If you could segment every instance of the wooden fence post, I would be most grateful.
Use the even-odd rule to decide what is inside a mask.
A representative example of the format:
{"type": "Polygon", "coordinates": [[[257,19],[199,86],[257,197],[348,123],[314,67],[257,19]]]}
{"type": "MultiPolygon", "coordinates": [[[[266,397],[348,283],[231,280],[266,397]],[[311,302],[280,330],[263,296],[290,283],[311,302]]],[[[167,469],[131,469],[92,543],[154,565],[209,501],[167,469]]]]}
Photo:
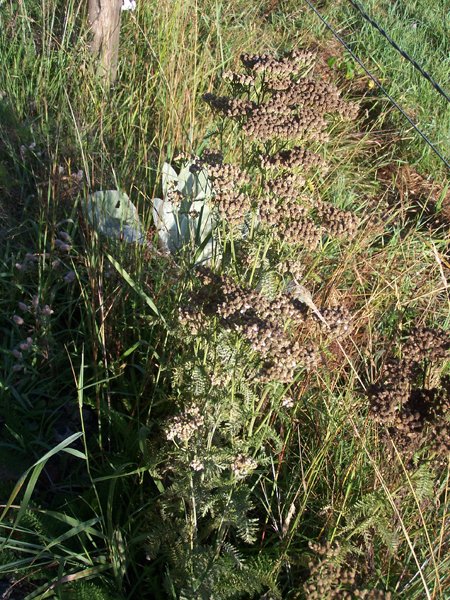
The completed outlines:
{"type": "Polygon", "coordinates": [[[92,53],[99,60],[99,73],[107,85],[114,83],[116,78],[117,70],[119,43],[121,8],[123,0],[89,0],[88,11],[88,19],[92,37],[90,48],[92,53]]]}

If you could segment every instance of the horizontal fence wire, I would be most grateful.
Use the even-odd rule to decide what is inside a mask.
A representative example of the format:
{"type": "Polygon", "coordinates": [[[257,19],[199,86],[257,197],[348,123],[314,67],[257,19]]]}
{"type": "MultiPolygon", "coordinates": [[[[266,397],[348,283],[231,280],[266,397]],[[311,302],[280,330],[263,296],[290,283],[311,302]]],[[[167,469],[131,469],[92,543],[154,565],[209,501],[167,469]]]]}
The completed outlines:
{"type": "Polygon", "coordinates": [[[423,67],[404,50],[400,47],[380,25],[369,15],[365,11],[361,5],[355,0],[348,0],[351,5],[360,13],[362,17],[382,35],[394,49],[396,49],[401,55],[405,59],[432,85],[434,89],[450,103],[450,96],[423,67]]]}
{"type": "Polygon", "coordinates": [[[405,118],[413,128],[438,157],[446,167],[450,170],[450,162],[445,158],[437,147],[427,136],[424,132],[422,132],[412,119],[387,91],[375,75],[373,75],[343,39],[321,14],[310,0],[304,0],[320,20],[359,65],[375,84],[378,88],[388,99],[391,103],[405,118]]]}

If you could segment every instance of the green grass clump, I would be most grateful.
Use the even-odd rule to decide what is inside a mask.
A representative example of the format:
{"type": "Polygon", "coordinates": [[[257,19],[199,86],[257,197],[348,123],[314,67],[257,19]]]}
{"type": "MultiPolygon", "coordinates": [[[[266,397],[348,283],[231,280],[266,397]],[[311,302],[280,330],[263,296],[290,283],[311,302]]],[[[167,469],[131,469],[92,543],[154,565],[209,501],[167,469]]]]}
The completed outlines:
{"type": "MultiPolygon", "coordinates": [[[[334,19],[334,25],[345,23],[348,33],[347,40],[356,54],[379,79],[388,92],[406,111],[416,124],[430,139],[448,162],[450,155],[449,135],[450,111],[449,103],[401,54],[348,3],[342,3],[334,19]]],[[[383,2],[368,0],[360,4],[367,14],[378,23],[401,48],[426,71],[450,96],[450,44],[449,40],[450,20],[448,5],[444,0],[430,4],[421,0],[410,2],[383,2]]],[[[426,174],[446,173],[448,169],[412,128],[398,111],[393,108],[391,118],[404,135],[403,151],[410,161],[426,174]]]]}
{"type": "MultiPolygon", "coordinates": [[[[433,161],[415,148],[393,144],[385,127],[396,122],[372,93],[364,76],[352,69],[312,17],[285,3],[259,4],[179,1],[139,4],[136,13],[123,14],[119,78],[110,91],[95,77],[81,5],[31,2],[4,6],[0,17],[0,203],[0,590],[13,598],[203,599],[261,598],[446,598],[448,594],[448,372],[448,243],[444,210],[446,187],[400,185],[399,162],[414,160],[424,176],[433,161]],[[161,163],[182,166],[186,153],[216,187],[210,203],[217,260],[198,266],[191,246],[169,255],[163,251],[152,218],[153,198],[161,195],[161,163]],[[109,188],[125,191],[137,208],[147,236],[142,245],[103,236],[85,217],[88,194],[109,188]],[[273,60],[249,56],[240,64],[239,55],[270,52],[273,60]],[[241,72],[250,80],[239,80],[223,71],[241,72]],[[305,49],[302,60],[288,51],[305,49]]],[[[426,95],[421,103],[426,119],[443,112],[426,95]]],[[[370,48],[374,40],[364,28],[356,42],[370,48]]],[[[416,93],[403,91],[405,103],[415,103],[416,93]]],[[[402,89],[400,70],[392,81],[402,89]]]]}

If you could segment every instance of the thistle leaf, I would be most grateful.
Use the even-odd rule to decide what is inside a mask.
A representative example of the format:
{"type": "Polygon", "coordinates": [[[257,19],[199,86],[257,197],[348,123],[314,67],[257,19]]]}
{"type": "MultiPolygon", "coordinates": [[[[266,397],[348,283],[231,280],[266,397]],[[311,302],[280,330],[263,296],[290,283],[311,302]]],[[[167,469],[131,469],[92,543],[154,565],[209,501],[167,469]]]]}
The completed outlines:
{"type": "Polygon", "coordinates": [[[130,243],[134,243],[145,244],[145,232],[139,218],[138,212],[134,204],[131,202],[126,194],[117,190],[108,190],[106,191],[99,191],[89,195],[88,199],[84,207],[87,219],[96,231],[112,239],[120,239],[130,243]]]}
{"type": "Polygon", "coordinates": [[[207,200],[213,192],[205,170],[193,173],[189,170],[192,163],[185,164],[178,177],[172,167],[168,163],[164,163],[162,177],[163,199],[155,198],[153,206],[153,218],[158,233],[161,246],[166,252],[174,254],[183,249],[190,247],[193,253],[193,261],[197,264],[211,261],[218,253],[214,246],[213,233],[216,223],[207,200]],[[175,187],[184,196],[181,204],[175,204],[169,199],[168,192],[175,187]]]}
{"type": "Polygon", "coordinates": [[[162,169],[162,187],[163,197],[166,198],[171,187],[177,184],[178,180],[178,176],[176,172],[169,163],[164,162],[162,169]]]}
{"type": "Polygon", "coordinates": [[[184,197],[193,200],[203,200],[210,197],[212,194],[212,187],[204,168],[199,171],[194,173],[190,170],[193,163],[189,161],[182,169],[178,177],[178,190],[182,193],[184,197]]]}

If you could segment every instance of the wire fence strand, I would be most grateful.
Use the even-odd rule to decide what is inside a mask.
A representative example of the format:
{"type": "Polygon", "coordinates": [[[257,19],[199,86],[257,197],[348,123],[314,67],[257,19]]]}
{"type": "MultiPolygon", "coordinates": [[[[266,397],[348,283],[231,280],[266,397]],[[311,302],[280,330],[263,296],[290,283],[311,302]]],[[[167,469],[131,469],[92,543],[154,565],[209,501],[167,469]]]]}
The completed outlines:
{"type": "Polygon", "coordinates": [[[450,162],[445,158],[437,147],[417,125],[412,119],[387,91],[375,75],[373,75],[343,39],[321,14],[310,0],[304,0],[320,20],[359,65],[391,103],[405,118],[413,128],[438,157],[446,167],[450,170],[450,162]]]}
{"type": "Polygon", "coordinates": [[[414,59],[393,40],[387,32],[369,15],[365,11],[361,5],[355,0],[348,0],[351,5],[360,13],[362,17],[382,35],[394,49],[395,49],[430,83],[436,91],[450,103],[450,96],[428,72],[414,59]]]}

